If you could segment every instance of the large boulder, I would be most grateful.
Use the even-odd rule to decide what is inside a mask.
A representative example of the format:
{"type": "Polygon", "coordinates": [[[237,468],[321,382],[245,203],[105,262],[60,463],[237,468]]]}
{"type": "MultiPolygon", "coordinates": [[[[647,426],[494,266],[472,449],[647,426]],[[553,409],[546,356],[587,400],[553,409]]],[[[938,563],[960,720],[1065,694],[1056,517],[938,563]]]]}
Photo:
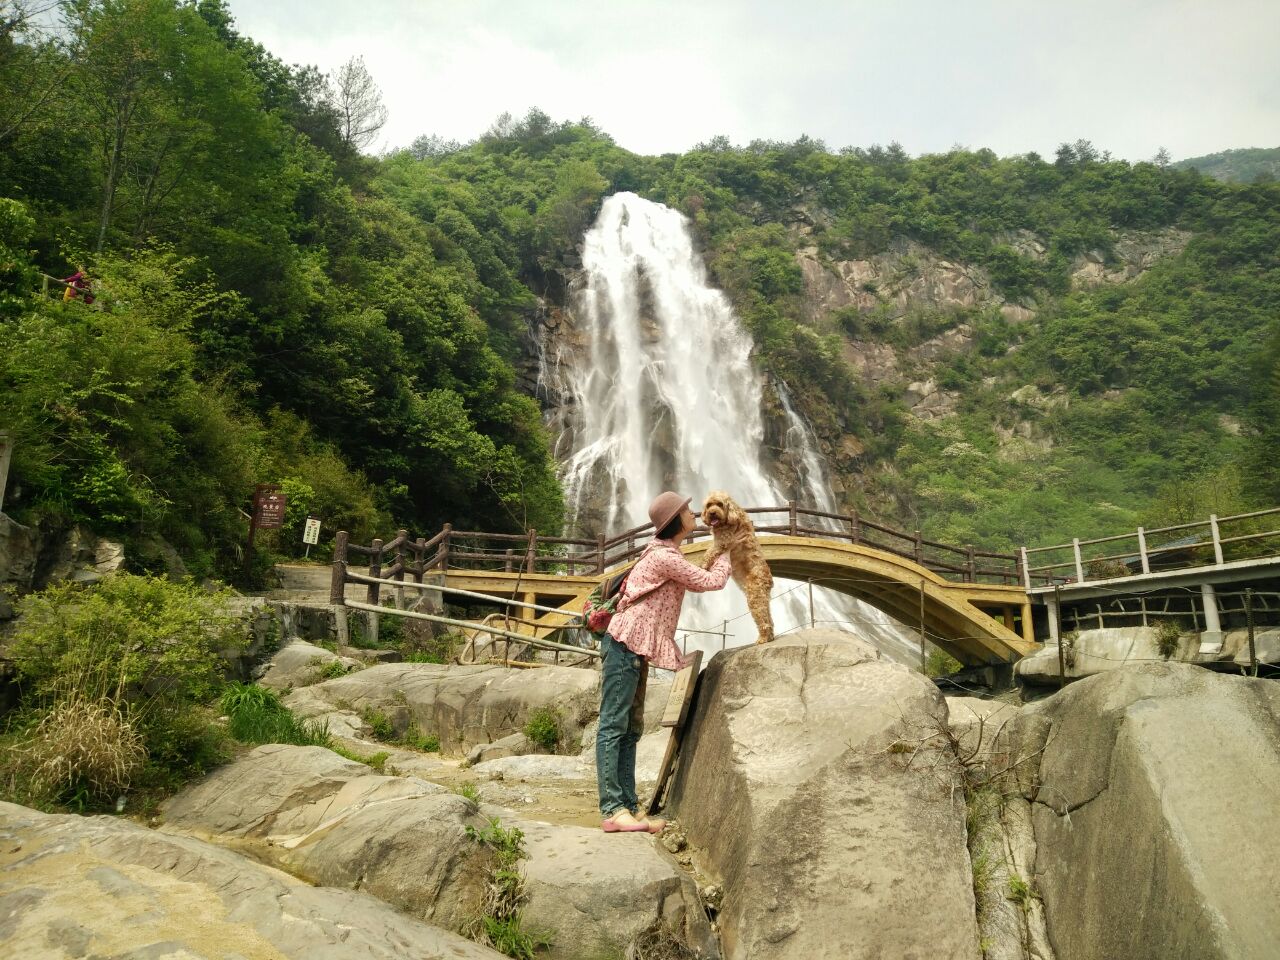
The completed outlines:
{"type": "Polygon", "coordinates": [[[302,960],[498,960],[501,954],[411,918],[363,892],[316,888],[238,854],[191,837],[171,836],[116,818],[47,815],[12,804],[0,805],[0,954],[54,960],[88,957],[153,958],[298,958],[302,960]]]}
{"type": "Polygon", "coordinates": [[[525,927],[555,934],[549,957],[582,960],[621,954],[640,931],[662,928],[678,941],[713,957],[713,940],[693,882],[668,860],[648,835],[607,835],[596,829],[555,825],[527,819],[499,807],[481,807],[466,798],[415,778],[379,776],[320,747],[263,746],[171,799],[164,807],[165,829],[252,845],[260,857],[314,883],[359,888],[423,919],[452,930],[463,930],[478,914],[491,861],[488,851],[469,837],[467,827],[482,829],[493,818],[524,833],[528,858],[522,862],[528,896],[524,912],[525,927]]]}
{"type": "Polygon", "coordinates": [[[958,765],[945,736],[948,708],[933,684],[907,667],[880,659],[876,649],[846,633],[822,629],[792,634],[771,643],[717,653],[703,674],[669,802],[693,847],[695,866],[725,889],[720,918],[724,956],[754,960],[889,957],[979,958],[979,944],[958,765]]]}
{"type": "Polygon", "coordinates": [[[321,717],[335,710],[376,711],[386,716],[399,735],[415,724],[422,732],[438,736],[444,753],[465,756],[473,746],[492,742],[521,731],[535,709],[548,707],[559,715],[563,743],[576,743],[586,725],[599,713],[598,672],[586,669],[552,666],[524,670],[492,665],[445,665],[421,663],[382,664],[293,692],[285,702],[304,718],[321,717]]]}
{"type": "Polygon", "coordinates": [[[1221,958],[1272,958],[1280,939],[1280,900],[1275,896],[1280,837],[1273,828],[1280,789],[1280,690],[1272,681],[1218,675],[1191,664],[1146,664],[1094,676],[1023,709],[1002,736],[1003,763],[1014,764],[1019,787],[1033,808],[1037,878],[1047,913],[1049,934],[1058,960],[1122,956],[1134,960],[1174,957],[1221,958]]]}
{"type": "Polygon", "coordinates": [[[263,667],[257,682],[264,686],[277,691],[286,691],[318,683],[332,672],[343,672],[361,667],[362,663],[356,659],[343,658],[324,648],[302,640],[296,640],[287,643],[271,657],[263,667]]]}

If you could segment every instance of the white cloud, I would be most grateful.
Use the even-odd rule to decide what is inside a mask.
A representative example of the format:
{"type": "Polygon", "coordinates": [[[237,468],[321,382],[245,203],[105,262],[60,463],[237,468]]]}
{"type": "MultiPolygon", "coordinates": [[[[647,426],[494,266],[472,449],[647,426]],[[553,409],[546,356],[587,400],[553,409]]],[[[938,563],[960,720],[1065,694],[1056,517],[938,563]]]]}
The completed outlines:
{"type": "Polygon", "coordinates": [[[1149,157],[1163,144],[1179,157],[1243,146],[1280,144],[1280,67],[1272,49],[1280,30],[1280,4],[1258,0],[1222,0],[1213,4],[1183,0],[1081,0],[1069,5],[1030,0],[899,0],[811,0],[805,3],[747,0],[600,2],[584,0],[230,0],[240,28],[283,59],[333,70],[351,56],[363,53],[392,114],[384,142],[401,146],[425,131],[463,140],[479,135],[503,110],[519,115],[535,104],[558,119],[590,115],[625,147],[644,153],[679,151],[722,132],[741,142],[755,138],[792,139],[805,132],[835,147],[898,140],[912,153],[946,150],[954,143],[1010,154],[1034,150],[1049,155],[1060,141],[1085,138],[1132,160],[1149,157]]]}

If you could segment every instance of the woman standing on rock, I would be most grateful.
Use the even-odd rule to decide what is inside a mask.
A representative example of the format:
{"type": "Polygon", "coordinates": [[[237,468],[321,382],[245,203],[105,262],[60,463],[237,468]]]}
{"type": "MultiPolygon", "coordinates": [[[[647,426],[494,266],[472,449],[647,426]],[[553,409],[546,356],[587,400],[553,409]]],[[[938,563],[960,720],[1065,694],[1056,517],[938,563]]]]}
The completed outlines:
{"type": "Polygon", "coordinates": [[[697,525],[688,499],[668,490],[655,498],[648,511],[657,535],[628,574],[618,609],[601,641],[602,667],[602,697],[596,745],[597,774],[602,825],[605,832],[661,832],[665,821],[648,819],[640,810],[635,785],[636,746],[642,733],[647,674],[650,663],[662,669],[678,670],[685,662],[674,639],[685,591],[702,592],[724,588],[732,568],[727,552],[706,571],[685,559],[678,546],[697,525]]]}

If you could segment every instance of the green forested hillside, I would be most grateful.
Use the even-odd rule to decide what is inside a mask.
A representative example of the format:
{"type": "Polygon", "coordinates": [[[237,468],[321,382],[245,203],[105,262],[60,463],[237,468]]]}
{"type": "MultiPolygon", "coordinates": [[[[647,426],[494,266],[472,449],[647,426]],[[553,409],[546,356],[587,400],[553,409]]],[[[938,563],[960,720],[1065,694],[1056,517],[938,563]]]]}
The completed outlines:
{"type": "MultiPolygon", "coordinates": [[[[513,368],[536,296],[560,298],[582,233],[605,194],[631,189],[689,214],[715,279],[730,295],[757,341],[759,365],[788,383],[829,448],[855,437],[854,452],[838,459],[849,501],[929,533],[994,546],[1111,529],[1184,502],[1175,485],[1243,503],[1280,497],[1273,457],[1280,376],[1280,185],[1225,185],[1193,171],[1108,160],[1085,141],[1063,146],[1052,159],[966,150],[911,159],[897,147],[831,151],[811,140],[735,147],[718,137],[681,156],[638,157],[588,122],[558,123],[536,111],[517,121],[504,116],[478,141],[463,146],[424,136],[411,148],[372,160],[348,140],[317,72],[285,65],[238,32],[218,0],[96,0],[73,6],[65,38],[39,42],[19,28],[0,35],[0,302],[0,423],[17,436],[8,512],[50,523],[79,518],[142,543],[153,533],[176,544],[200,570],[231,572],[253,483],[287,481],[299,523],[309,510],[362,535],[401,524],[421,531],[442,523],[557,531],[564,511],[535,401],[515,390],[513,368]],[[796,251],[829,263],[878,256],[906,242],[983,273],[994,296],[1028,313],[1015,322],[991,301],[964,307],[896,309],[888,290],[867,290],[875,304],[814,314],[796,251]],[[1165,229],[1190,237],[1184,248],[1129,282],[1073,290],[1072,269],[1086,253],[1113,265],[1120,237],[1165,229]],[[82,263],[95,280],[102,311],[39,297],[38,271],[64,277],[82,263]],[[950,416],[923,422],[903,402],[908,381],[928,377],[958,398],[950,416]],[[855,372],[854,358],[875,346],[894,350],[898,373],[875,384],[855,372]],[[1029,432],[1039,444],[1025,457],[1002,454],[1001,430],[1029,432]],[[965,343],[925,358],[920,345],[964,327],[965,343]]],[[[914,253],[896,260],[907,279],[914,253]]]]}
{"type": "Polygon", "coordinates": [[[1273,182],[1280,178],[1280,148],[1242,148],[1181,160],[1172,165],[1180,169],[1193,169],[1203,174],[1222,181],[1243,183],[1264,182],[1273,182]]]}

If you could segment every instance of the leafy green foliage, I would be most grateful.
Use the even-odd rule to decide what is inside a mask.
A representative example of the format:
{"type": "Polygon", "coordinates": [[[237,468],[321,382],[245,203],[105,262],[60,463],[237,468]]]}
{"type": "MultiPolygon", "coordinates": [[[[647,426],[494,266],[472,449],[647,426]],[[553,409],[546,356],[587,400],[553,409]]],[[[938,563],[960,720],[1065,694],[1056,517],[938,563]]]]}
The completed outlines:
{"type": "Polygon", "coordinates": [[[524,735],[533,743],[545,750],[554,752],[561,738],[560,719],[559,714],[551,707],[539,707],[532,711],[523,728],[524,735]]]}
{"type": "Polygon", "coordinates": [[[1176,168],[1193,170],[1226,182],[1251,183],[1273,182],[1280,178],[1280,148],[1242,148],[1177,161],[1172,165],[1176,168]]]}
{"type": "Polygon", "coordinates": [[[424,752],[439,752],[441,744],[438,736],[434,734],[426,734],[415,724],[411,724],[403,736],[397,741],[400,745],[424,752]]]}
{"type": "Polygon", "coordinates": [[[220,705],[228,719],[228,731],[235,739],[248,744],[280,743],[310,746],[331,746],[331,738],[326,724],[299,720],[280,700],[275,691],[252,684],[232,684],[222,695],[220,705]]]}
{"type": "Polygon", "coordinates": [[[377,739],[383,741],[389,741],[395,738],[395,730],[393,724],[386,714],[373,708],[367,708],[360,713],[362,721],[368,725],[373,736],[377,739]]]}
{"type": "Polygon", "coordinates": [[[517,390],[514,364],[539,296],[562,300],[582,232],[607,193],[630,189],[687,213],[715,281],[731,298],[755,341],[757,363],[787,387],[830,447],[856,436],[859,505],[940,538],[998,548],[1049,538],[1110,532],[1151,510],[1155,492],[1233,461],[1244,468],[1243,503],[1280,499],[1275,456],[1280,409],[1280,186],[1222,184],[1176,164],[1118,162],[1086,141],[1063,144],[1052,158],[963,150],[912,158],[896,145],[831,151],[812,138],[735,146],[718,136],[680,156],[640,157],[623,150],[589,121],[557,122],[541,111],[501,119],[470,145],[421,136],[411,149],[372,160],[345,144],[325,78],[315,67],[290,67],[238,31],[222,0],[95,0],[65,6],[65,44],[16,34],[0,61],[0,199],[0,236],[0,418],[17,436],[10,507],[23,519],[81,520],[141,543],[158,536],[176,545],[194,573],[239,576],[247,501],[256,482],[284,482],[291,496],[286,528],[260,538],[263,552],[296,557],[307,512],[362,539],[402,526],[423,533],[449,520],[459,527],[560,532],[565,508],[537,402],[517,390]],[[1009,305],[1036,310],[1035,320],[1015,322],[996,309],[901,310],[897,297],[919,274],[921,251],[978,269],[1009,305]],[[1083,254],[1114,267],[1121,233],[1172,230],[1192,240],[1133,284],[1072,291],[1071,271],[1083,254]],[[815,311],[796,255],[803,247],[817,265],[891,253],[901,273],[860,284],[874,305],[815,311]],[[35,268],[57,275],[86,259],[103,311],[37,300],[35,268]],[[913,422],[902,403],[903,388],[917,373],[958,394],[958,413],[946,421],[913,422]],[[874,384],[850,363],[872,346],[892,346],[902,375],[874,384]],[[925,362],[921,348],[967,323],[973,347],[925,362]],[[1026,383],[1065,402],[1037,409],[1008,397],[1026,383]],[[1027,425],[1040,447],[1013,456],[999,436],[1027,425]]]}
{"type": "Polygon", "coordinates": [[[114,799],[105,795],[126,783],[163,789],[202,773],[223,759],[221,740],[203,706],[222,686],[223,664],[218,651],[237,643],[222,612],[227,596],[158,578],[118,574],[95,586],[62,585],[22,598],[9,650],[24,685],[23,709],[33,728],[24,739],[45,745],[40,762],[30,773],[33,786],[41,782],[62,800],[81,793],[87,801],[114,799]],[[120,760],[119,773],[105,777],[100,771],[114,768],[120,760]],[[141,757],[130,745],[141,745],[141,757]]]}

